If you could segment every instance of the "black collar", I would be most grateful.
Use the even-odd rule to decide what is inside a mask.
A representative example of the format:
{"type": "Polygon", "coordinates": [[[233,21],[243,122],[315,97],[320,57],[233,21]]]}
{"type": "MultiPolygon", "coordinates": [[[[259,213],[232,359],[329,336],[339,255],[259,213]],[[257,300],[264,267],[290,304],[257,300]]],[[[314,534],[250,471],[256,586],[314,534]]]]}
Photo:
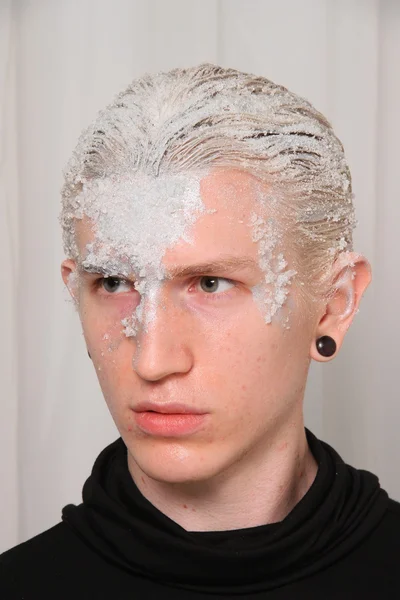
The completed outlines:
{"type": "Polygon", "coordinates": [[[83,488],[83,503],[78,506],[69,504],[63,509],[62,518],[86,544],[108,561],[125,570],[177,587],[212,593],[250,593],[269,589],[298,580],[329,565],[358,545],[380,521],[387,507],[388,494],[380,488],[378,478],[371,473],[346,465],[333,448],[318,439],[306,428],[308,444],[318,464],[318,472],[309,490],[282,522],[232,531],[212,532],[188,532],[161,512],[144,497],[136,486],[128,469],[126,447],[121,437],[104,449],[96,460],[91,474],[83,488]]]}

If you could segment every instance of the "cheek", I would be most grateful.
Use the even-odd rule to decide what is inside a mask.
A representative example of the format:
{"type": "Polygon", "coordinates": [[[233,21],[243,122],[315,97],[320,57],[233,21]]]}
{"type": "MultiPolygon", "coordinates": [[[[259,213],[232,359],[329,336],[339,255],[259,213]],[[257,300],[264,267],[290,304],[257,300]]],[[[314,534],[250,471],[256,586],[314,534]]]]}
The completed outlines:
{"type": "Polygon", "coordinates": [[[296,343],[298,333],[293,329],[287,330],[277,321],[267,324],[257,309],[250,311],[233,321],[218,326],[206,336],[207,343],[201,348],[200,365],[203,357],[208,366],[209,374],[207,378],[210,388],[220,392],[230,410],[248,408],[250,402],[254,409],[260,398],[270,398],[271,402],[276,402],[281,398],[287,398],[297,385],[298,379],[303,379],[307,357],[305,348],[296,343]]]}
{"type": "MultiPolygon", "coordinates": [[[[240,316],[225,322],[216,323],[214,327],[204,330],[203,342],[197,355],[199,365],[207,365],[208,373],[206,377],[209,386],[227,398],[236,399],[234,403],[244,401],[254,395],[258,395],[258,391],[270,379],[271,375],[276,369],[276,349],[278,345],[278,328],[265,324],[256,306],[253,310],[249,310],[240,316]]],[[[234,406],[230,404],[231,411],[234,406]]]]}
{"type": "Polygon", "coordinates": [[[95,345],[102,341],[110,341],[118,339],[122,337],[124,328],[122,320],[132,315],[138,304],[137,298],[138,294],[123,294],[106,297],[93,296],[89,293],[81,294],[79,307],[80,316],[85,336],[85,338],[95,345]]]}
{"type": "Polygon", "coordinates": [[[134,338],[127,338],[124,332],[124,327],[121,321],[128,316],[132,315],[137,305],[133,294],[121,294],[120,297],[110,299],[101,299],[88,297],[84,298],[80,306],[80,313],[83,332],[104,397],[111,412],[115,417],[115,404],[117,399],[125,403],[124,396],[134,388],[134,373],[132,369],[132,360],[135,350],[134,338]]]}
{"type": "Polygon", "coordinates": [[[203,322],[207,334],[208,350],[218,355],[218,362],[225,360],[232,364],[240,370],[244,368],[250,368],[255,362],[257,356],[272,346],[276,347],[277,329],[265,323],[259,310],[255,303],[251,299],[240,311],[228,316],[207,323],[203,322]]]}

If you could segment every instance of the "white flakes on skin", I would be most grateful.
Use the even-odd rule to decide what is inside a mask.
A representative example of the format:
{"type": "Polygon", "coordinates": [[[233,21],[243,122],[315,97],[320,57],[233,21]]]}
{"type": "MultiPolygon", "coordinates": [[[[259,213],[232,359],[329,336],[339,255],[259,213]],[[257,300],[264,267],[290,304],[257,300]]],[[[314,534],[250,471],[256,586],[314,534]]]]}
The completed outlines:
{"type": "Polygon", "coordinates": [[[125,174],[118,177],[112,176],[106,179],[85,182],[81,192],[76,198],[76,209],[75,218],[88,217],[93,225],[94,240],[86,248],[86,254],[81,264],[83,268],[96,269],[111,276],[136,277],[135,286],[141,299],[133,315],[122,320],[125,335],[129,337],[137,334],[137,324],[142,323],[146,329],[148,323],[154,319],[161,285],[167,276],[161,262],[165,251],[179,241],[194,242],[187,233],[200,214],[207,212],[200,196],[200,175],[133,176],[129,177],[125,174]]]}
{"type": "Polygon", "coordinates": [[[130,316],[123,319],[122,319],[121,323],[124,327],[123,332],[124,333],[126,337],[132,337],[137,335],[137,326],[136,319],[134,315],[130,316]]]}
{"type": "Polygon", "coordinates": [[[149,323],[154,320],[158,303],[159,295],[161,290],[162,282],[151,279],[150,280],[141,282],[137,289],[141,296],[140,304],[137,307],[134,314],[124,318],[121,322],[124,328],[123,333],[128,337],[135,337],[138,333],[138,324],[143,323],[146,330],[149,323]],[[144,309],[145,303],[147,303],[146,312],[144,309]]]}
{"type": "Polygon", "coordinates": [[[187,228],[195,222],[198,214],[206,211],[200,196],[200,183],[198,177],[183,175],[172,175],[155,177],[145,176],[111,176],[106,179],[85,182],[82,191],[76,198],[77,208],[74,218],[81,218],[85,215],[93,222],[95,239],[87,248],[88,252],[82,264],[92,264],[129,277],[132,267],[140,279],[144,279],[149,271],[160,280],[165,276],[161,260],[166,249],[181,239],[191,242],[187,237],[187,228]]]}
{"type": "Polygon", "coordinates": [[[296,272],[294,269],[285,270],[287,263],[281,252],[275,257],[274,252],[282,236],[279,233],[278,225],[273,217],[265,219],[256,213],[252,213],[248,224],[252,229],[252,241],[258,243],[259,264],[264,274],[264,282],[259,283],[251,288],[255,300],[263,314],[266,323],[271,323],[274,316],[283,306],[288,295],[289,291],[289,285],[296,272]]]}

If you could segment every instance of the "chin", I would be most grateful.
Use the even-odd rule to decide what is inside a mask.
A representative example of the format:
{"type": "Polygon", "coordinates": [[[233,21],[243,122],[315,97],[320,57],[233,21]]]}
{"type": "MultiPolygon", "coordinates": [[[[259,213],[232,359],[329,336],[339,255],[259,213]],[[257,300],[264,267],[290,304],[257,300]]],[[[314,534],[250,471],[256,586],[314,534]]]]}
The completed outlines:
{"type": "Polygon", "coordinates": [[[140,448],[136,447],[131,449],[128,447],[131,457],[138,467],[149,477],[161,483],[188,483],[200,482],[209,479],[218,473],[218,465],[208,464],[201,450],[188,449],[181,443],[174,443],[170,441],[163,447],[157,447],[157,444],[149,448],[140,448]]]}

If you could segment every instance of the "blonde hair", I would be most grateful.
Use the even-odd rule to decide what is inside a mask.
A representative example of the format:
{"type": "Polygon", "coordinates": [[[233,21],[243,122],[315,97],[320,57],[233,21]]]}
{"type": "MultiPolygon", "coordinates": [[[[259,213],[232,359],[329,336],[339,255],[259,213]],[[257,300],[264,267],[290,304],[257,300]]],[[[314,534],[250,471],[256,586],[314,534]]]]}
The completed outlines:
{"type": "Polygon", "coordinates": [[[166,173],[174,173],[208,167],[237,168],[247,171],[268,184],[278,204],[279,214],[284,216],[307,289],[311,296],[329,291],[331,266],[340,252],[352,250],[352,232],[355,226],[350,173],[341,144],[327,119],[306,100],[263,77],[209,64],[155,74],[147,74],[135,80],[108,105],[82,134],[65,172],[65,182],[62,189],[62,207],[61,220],[65,252],[69,257],[78,255],[74,235],[74,220],[78,210],[77,197],[86,181],[105,178],[127,172],[157,176],[166,173]]]}

